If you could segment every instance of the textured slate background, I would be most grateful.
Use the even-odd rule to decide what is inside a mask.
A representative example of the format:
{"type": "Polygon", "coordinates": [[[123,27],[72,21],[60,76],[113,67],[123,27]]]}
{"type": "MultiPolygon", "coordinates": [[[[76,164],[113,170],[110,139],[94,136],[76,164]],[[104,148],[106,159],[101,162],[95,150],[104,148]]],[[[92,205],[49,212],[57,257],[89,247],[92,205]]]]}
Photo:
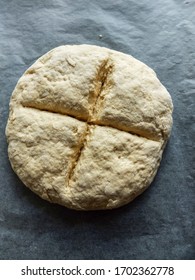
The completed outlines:
{"type": "Polygon", "coordinates": [[[169,0],[145,0],[113,1],[103,0],[95,1],[49,0],[45,1],[33,0],[0,0],[0,259],[195,259],[195,235],[194,218],[195,214],[194,163],[195,159],[193,149],[195,137],[194,111],[195,83],[195,1],[169,0]],[[94,44],[107,47],[130,54],[144,62],[155,70],[162,83],[166,86],[172,97],[174,105],[174,124],[171,137],[165,151],[160,169],[150,188],[142,195],[129,205],[112,211],[80,212],[72,211],[57,205],[52,205],[42,200],[25,187],[12,170],[8,161],[6,140],[4,132],[8,115],[8,107],[11,94],[17,81],[26,69],[40,56],[49,50],[62,44],[80,44],[83,43],[94,44]]]}

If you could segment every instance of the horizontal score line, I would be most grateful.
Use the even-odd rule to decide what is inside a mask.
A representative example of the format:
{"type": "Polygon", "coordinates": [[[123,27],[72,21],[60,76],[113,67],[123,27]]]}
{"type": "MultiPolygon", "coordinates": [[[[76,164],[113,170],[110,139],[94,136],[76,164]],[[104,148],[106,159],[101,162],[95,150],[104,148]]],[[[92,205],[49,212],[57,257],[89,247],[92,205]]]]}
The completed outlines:
{"type": "Polygon", "coordinates": [[[26,108],[43,112],[49,113],[58,114],[62,116],[65,116],[70,117],[82,122],[86,122],[89,125],[93,125],[105,127],[112,128],[117,130],[123,132],[139,137],[149,140],[157,142],[162,142],[156,137],[151,137],[144,135],[146,134],[137,133],[131,129],[127,130],[125,130],[119,127],[113,125],[107,124],[102,123],[94,120],[90,120],[86,118],[83,118],[65,113],[65,114],[61,112],[58,112],[54,110],[45,109],[38,107],[36,107],[28,105],[21,104],[22,106],[20,107],[25,108],[26,108]]]}

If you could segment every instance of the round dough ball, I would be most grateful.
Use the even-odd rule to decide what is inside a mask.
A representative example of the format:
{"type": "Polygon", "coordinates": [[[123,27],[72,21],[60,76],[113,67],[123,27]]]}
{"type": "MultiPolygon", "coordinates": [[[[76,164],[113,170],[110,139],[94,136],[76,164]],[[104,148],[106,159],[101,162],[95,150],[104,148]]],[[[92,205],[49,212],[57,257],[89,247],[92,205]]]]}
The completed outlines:
{"type": "Polygon", "coordinates": [[[10,112],[6,130],[9,158],[13,169],[26,186],[43,198],[51,202],[60,204],[72,209],[83,210],[110,209],[118,207],[128,203],[145,190],[151,183],[157,171],[165,145],[170,133],[172,124],[172,103],[171,98],[164,86],[160,83],[153,70],[131,56],[116,51],[101,47],[89,45],[66,45],[55,48],[38,59],[23,75],[19,80],[13,93],[10,103],[10,112]]]}

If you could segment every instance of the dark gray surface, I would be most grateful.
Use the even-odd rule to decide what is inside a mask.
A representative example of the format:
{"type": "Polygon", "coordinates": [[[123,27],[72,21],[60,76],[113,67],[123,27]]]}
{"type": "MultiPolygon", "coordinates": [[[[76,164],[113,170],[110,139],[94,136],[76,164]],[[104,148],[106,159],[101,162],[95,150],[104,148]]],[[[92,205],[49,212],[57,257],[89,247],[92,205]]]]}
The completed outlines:
{"type": "Polygon", "coordinates": [[[167,0],[117,1],[95,1],[49,0],[45,1],[33,0],[0,0],[0,259],[195,259],[194,203],[195,199],[194,178],[194,154],[193,147],[195,138],[194,111],[195,81],[195,1],[167,0]],[[17,81],[26,69],[40,56],[54,47],[64,44],[80,44],[82,43],[94,44],[107,47],[130,54],[144,62],[155,70],[162,83],[166,86],[172,97],[174,105],[174,124],[171,137],[165,150],[161,166],[157,175],[150,188],[142,195],[129,205],[112,211],[80,212],[75,212],[59,206],[50,204],[42,200],[25,187],[13,172],[10,166],[7,155],[7,146],[4,132],[7,120],[9,100],[17,81]]]}

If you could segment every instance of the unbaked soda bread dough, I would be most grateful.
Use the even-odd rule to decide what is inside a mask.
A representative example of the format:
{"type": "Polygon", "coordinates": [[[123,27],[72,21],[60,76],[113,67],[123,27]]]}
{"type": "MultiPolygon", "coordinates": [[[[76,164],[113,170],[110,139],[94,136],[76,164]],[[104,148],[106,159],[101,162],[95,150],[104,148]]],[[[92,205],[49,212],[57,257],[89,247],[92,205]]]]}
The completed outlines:
{"type": "Polygon", "coordinates": [[[110,209],[118,207],[128,203],[144,191],[151,183],[158,169],[164,147],[170,134],[172,123],[172,103],[170,95],[157,78],[155,72],[143,63],[129,55],[105,48],[91,45],[66,45],[55,48],[38,59],[20,78],[12,95],[10,103],[10,111],[6,131],[9,158],[13,169],[26,186],[43,198],[51,202],[60,204],[72,209],[83,210],[110,209]]]}

